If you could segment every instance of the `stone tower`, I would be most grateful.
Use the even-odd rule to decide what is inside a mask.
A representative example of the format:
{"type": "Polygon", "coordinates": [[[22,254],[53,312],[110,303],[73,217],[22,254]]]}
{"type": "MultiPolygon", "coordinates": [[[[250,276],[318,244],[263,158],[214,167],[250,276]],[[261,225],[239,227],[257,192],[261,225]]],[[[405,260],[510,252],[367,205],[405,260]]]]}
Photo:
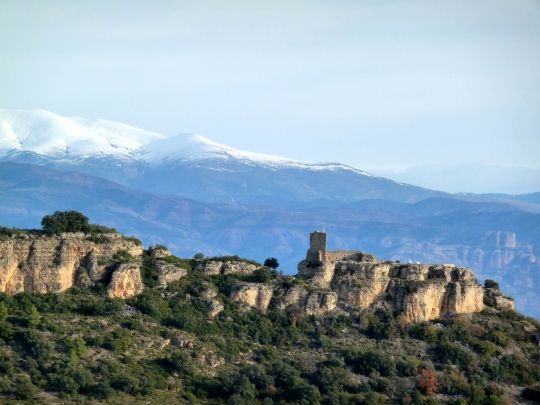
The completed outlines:
{"type": "Polygon", "coordinates": [[[307,253],[306,260],[311,262],[312,261],[326,261],[326,232],[316,231],[310,234],[310,248],[307,253]]]}

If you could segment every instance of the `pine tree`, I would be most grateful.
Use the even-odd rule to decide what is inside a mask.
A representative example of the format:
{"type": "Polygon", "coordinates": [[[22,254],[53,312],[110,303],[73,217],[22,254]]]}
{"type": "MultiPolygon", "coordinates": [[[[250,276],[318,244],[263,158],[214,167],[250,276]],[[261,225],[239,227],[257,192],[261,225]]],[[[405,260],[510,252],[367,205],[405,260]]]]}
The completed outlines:
{"type": "Polygon", "coordinates": [[[8,314],[9,316],[8,310],[4,302],[1,302],[0,305],[0,322],[3,322],[7,320],[8,314]]]}
{"type": "Polygon", "coordinates": [[[28,317],[28,326],[32,328],[33,328],[37,327],[40,323],[41,319],[41,315],[39,313],[37,309],[34,305],[32,305],[29,312],[28,317]]]}

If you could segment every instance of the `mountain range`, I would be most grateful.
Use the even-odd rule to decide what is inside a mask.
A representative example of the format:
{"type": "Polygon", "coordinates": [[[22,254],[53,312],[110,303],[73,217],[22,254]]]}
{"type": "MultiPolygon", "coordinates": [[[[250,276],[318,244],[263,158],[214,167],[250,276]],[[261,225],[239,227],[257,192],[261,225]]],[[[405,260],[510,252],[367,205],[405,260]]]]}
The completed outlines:
{"type": "Polygon", "coordinates": [[[208,255],[237,254],[258,260],[271,256],[278,258],[284,271],[291,275],[307,248],[309,232],[325,227],[329,235],[329,249],[360,249],[377,254],[382,259],[456,264],[473,268],[480,278],[493,278],[501,283],[505,291],[515,296],[517,309],[540,318],[540,297],[537,292],[540,280],[540,206],[537,193],[522,196],[496,195],[450,194],[400,183],[336,163],[306,163],[278,157],[241,151],[218,144],[193,133],[169,137],[114,122],[61,117],[45,111],[20,111],[0,110],[0,226],[38,227],[43,216],[57,210],[76,209],[88,215],[93,222],[115,227],[124,233],[137,235],[146,245],[162,243],[181,256],[191,256],[199,251],[208,255]]]}

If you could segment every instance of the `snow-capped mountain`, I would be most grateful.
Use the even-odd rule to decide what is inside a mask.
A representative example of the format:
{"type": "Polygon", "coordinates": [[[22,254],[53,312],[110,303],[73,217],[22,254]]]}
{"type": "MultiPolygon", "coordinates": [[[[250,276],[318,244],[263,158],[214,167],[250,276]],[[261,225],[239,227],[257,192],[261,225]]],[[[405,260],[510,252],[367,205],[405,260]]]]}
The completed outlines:
{"type": "Polygon", "coordinates": [[[0,159],[25,154],[33,154],[43,160],[70,160],[77,161],[99,157],[108,157],[138,162],[154,167],[175,165],[182,161],[211,160],[235,160],[253,164],[278,168],[289,167],[300,167],[314,170],[329,169],[336,167],[347,169],[369,176],[374,176],[341,164],[315,164],[265,154],[241,151],[212,141],[198,134],[191,133],[168,137],[124,124],[105,120],[92,120],[79,117],[62,117],[44,110],[25,111],[0,109],[0,159]]]}
{"type": "Polygon", "coordinates": [[[197,134],[182,134],[170,137],[112,121],[62,117],[44,110],[29,111],[0,110],[0,160],[36,164],[66,171],[74,170],[98,176],[142,189],[160,193],[178,194],[208,202],[284,204],[321,200],[347,202],[370,198],[382,198],[403,201],[417,201],[443,193],[398,183],[337,163],[308,163],[280,157],[242,151],[211,141],[197,134]]]}
{"type": "Polygon", "coordinates": [[[132,158],[140,150],[142,146],[165,137],[155,133],[119,123],[103,120],[90,120],[78,117],[72,118],[62,117],[44,110],[27,111],[5,110],[0,109],[0,157],[24,153],[33,153],[45,159],[82,159],[92,156],[101,155],[132,158]]]}

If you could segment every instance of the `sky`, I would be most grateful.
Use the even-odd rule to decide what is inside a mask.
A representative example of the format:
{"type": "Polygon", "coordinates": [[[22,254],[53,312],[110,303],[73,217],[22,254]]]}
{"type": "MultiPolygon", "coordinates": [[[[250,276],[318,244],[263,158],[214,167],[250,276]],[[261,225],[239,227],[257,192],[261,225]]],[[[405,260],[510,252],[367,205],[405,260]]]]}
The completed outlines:
{"type": "Polygon", "coordinates": [[[309,161],[333,161],[446,191],[522,193],[540,190],[540,0],[310,1],[99,1],[3,0],[0,5],[0,109],[45,109],[60,115],[110,119],[168,135],[193,132],[235,148],[309,161]]]}

